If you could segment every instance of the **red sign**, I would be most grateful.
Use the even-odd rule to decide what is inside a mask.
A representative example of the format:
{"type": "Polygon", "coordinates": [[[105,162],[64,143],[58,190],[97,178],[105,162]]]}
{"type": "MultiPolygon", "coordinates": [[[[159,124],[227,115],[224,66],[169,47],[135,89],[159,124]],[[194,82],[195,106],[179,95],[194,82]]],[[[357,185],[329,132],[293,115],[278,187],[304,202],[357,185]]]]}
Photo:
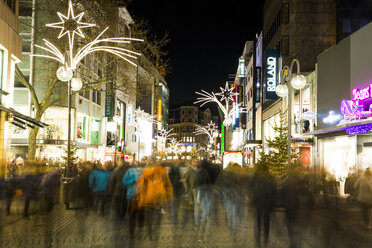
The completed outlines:
{"type": "MultiPolygon", "coordinates": [[[[125,156],[124,153],[120,152],[116,152],[116,157],[124,157],[125,156]]],[[[107,152],[106,151],[105,156],[115,156],[115,152],[107,152]]]]}

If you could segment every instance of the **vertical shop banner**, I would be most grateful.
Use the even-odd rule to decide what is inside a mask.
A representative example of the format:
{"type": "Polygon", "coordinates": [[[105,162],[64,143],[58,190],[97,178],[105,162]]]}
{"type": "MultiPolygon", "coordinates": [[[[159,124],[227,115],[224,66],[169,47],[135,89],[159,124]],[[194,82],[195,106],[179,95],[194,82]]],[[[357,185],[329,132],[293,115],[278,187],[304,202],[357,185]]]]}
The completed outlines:
{"type": "Polygon", "coordinates": [[[242,103],[243,99],[243,86],[240,86],[234,85],[235,93],[237,94],[234,98],[233,107],[234,105],[235,109],[234,113],[232,117],[232,130],[234,130],[239,127],[240,114],[239,105],[237,104],[242,103]]]}
{"type": "Polygon", "coordinates": [[[255,84],[256,99],[255,99],[258,103],[260,102],[261,94],[261,67],[256,67],[255,84]]]}
{"type": "Polygon", "coordinates": [[[157,111],[157,121],[160,121],[158,122],[162,121],[162,100],[160,99],[158,100],[157,111]]]}
{"type": "Polygon", "coordinates": [[[237,86],[238,100],[238,104],[243,103],[244,105],[244,96],[243,91],[244,93],[243,89],[243,86],[237,86]]]}
{"type": "Polygon", "coordinates": [[[113,85],[112,83],[108,83],[107,85],[106,83],[106,89],[105,106],[105,117],[113,117],[114,109],[114,102],[113,89],[113,85]]]}
{"type": "Polygon", "coordinates": [[[221,154],[222,156],[224,151],[224,147],[225,141],[224,143],[225,133],[225,128],[223,124],[222,123],[221,130],[221,154]]]}
{"type": "Polygon", "coordinates": [[[277,66],[277,51],[274,49],[269,49],[267,50],[266,50],[265,71],[265,80],[266,78],[265,85],[265,99],[268,100],[276,100],[277,98],[276,90],[277,82],[277,71],[278,73],[277,66]]]}

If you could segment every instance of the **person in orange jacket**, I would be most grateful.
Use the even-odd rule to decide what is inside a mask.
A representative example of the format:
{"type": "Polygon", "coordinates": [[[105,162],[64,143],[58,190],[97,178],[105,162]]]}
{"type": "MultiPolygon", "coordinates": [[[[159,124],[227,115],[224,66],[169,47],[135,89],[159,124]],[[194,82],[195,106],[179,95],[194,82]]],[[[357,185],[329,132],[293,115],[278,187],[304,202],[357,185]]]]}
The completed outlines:
{"type": "Polygon", "coordinates": [[[152,229],[153,223],[155,226],[159,226],[161,222],[162,216],[165,212],[164,209],[173,199],[173,188],[165,167],[157,165],[152,167],[148,167],[144,169],[142,175],[139,180],[139,203],[138,205],[140,209],[143,209],[147,224],[148,228],[148,233],[150,237],[158,238],[159,235],[154,234],[152,229]]]}
{"type": "Polygon", "coordinates": [[[173,200],[173,188],[165,167],[158,165],[156,166],[148,167],[144,169],[141,177],[139,181],[139,207],[146,208],[162,208],[164,207],[173,200]]]}

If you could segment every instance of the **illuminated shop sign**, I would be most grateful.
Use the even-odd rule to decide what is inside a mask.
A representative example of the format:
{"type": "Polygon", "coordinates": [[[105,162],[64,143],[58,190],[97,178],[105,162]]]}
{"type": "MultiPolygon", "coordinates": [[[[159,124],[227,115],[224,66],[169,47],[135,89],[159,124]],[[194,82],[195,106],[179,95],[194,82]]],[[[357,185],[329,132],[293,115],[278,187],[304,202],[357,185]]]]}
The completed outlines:
{"type": "Polygon", "coordinates": [[[223,153],[223,169],[225,169],[228,165],[230,162],[235,163],[236,163],[241,166],[243,165],[243,156],[242,152],[238,151],[226,151],[224,152],[223,153]]]}
{"type": "Polygon", "coordinates": [[[354,99],[350,100],[344,99],[341,101],[341,105],[340,109],[342,114],[344,115],[344,120],[341,122],[357,121],[361,121],[359,120],[370,118],[372,115],[372,84],[371,84],[366,87],[361,89],[353,89],[352,94],[354,99]]]}
{"type": "Polygon", "coordinates": [[[277,75],[277,53],[275,49],[270,49],[272,50],[266,50],[266,88],[265,86],[266,92],[266,99],[269,100],[275,100],[277,97],[276,93],[277,75]]]}
{"type": "Polygon", "coordinates": [[[367,99],[372,97],[372,85],[371,83],[368,87],[361,89],[353,89],[353,91],[352,93],[354,98],[353,99],[354,101],[363,100],[367,99]]]}
{"type": "Polygon", "coordinates": [[[157,121],[162,121],[162,100],[160,99],[158,100],[158,104],[157,109],[158,107],[158,112],[157,121]]]}
{"type": "Polygon", "coordinates": [[[261,87],[260,89],[261,75],[261,67],[256,67],[256,102],[260,102],[260,95],[261,87]]]}
{"type": "Polygon", "coordinates": [[[240,57],[239,60],[239,76],[240,78],[245,77],[246,72],[245,71],[245,61],[244,57],[240,57]]]}

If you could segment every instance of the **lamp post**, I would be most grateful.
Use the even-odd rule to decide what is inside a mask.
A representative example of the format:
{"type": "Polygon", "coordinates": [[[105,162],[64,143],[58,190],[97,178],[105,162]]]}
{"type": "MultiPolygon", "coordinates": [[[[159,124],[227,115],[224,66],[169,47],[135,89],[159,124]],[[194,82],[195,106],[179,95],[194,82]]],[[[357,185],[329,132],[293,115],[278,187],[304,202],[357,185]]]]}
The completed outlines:
{"type": "Polygon", "coordinates": [[[114,166],[116,169],[117,163],[117,148],[118,142],[117,138],[120,135],[120,131],[119,130],[119,135],[118,134],[118,122],[120,118],[118,117],[120,116],[115,115],[113,118],[115,125],[116,129],[115,130],[115,138],[114,143],[115,141],[114,159],[114,166]]]}
{"type": "MultiPolygon", "coordinates": [[[[276,91],[277,95],[282,98],[286,96],[288,97],[288,105],[287,110],[288,118],[287,116],[288,124],[288,134],[287,143],[288,149],[287,153],[288,159],[287,164],[288,162],[288,168],[290,167],[291,163],[291,154],[292,156],[291,150],[292,116],[292,87],[296,90],[300,90],[304,88],[306,84],[306,78],[302,75],[300,73],[300,64],[298,60],[294,58],[290,65],[290,67],[286,66],[283,67],[282,71],[287,70],[288,70],[288,78],[289,82],[286,86],[285,82],[284,77],[283,75],[281,84],[277,86],[276,91]],[[292,73],[293,68],[294,64],[296,64],[297,70],[297,74],[293,76],[292,73]]],[[[300,109],[300,120],[301,118],[301,113],[302,109],[300,109]]]]}
{"type": "Polygon", "coordinates": [[[78,91],[82,88],[82,81],[78,78],[73,78],[73,70],[64,64],[63,66],[59,67],[56,73],[58,79],[63,82],[68,82],[68,126],[67,131],[68,129],[67,136],[67,163],[65,171],[65,177],[69,177],[69,172],[71,160],[70,154],[71,136],[71,90],[78,91]]]}

